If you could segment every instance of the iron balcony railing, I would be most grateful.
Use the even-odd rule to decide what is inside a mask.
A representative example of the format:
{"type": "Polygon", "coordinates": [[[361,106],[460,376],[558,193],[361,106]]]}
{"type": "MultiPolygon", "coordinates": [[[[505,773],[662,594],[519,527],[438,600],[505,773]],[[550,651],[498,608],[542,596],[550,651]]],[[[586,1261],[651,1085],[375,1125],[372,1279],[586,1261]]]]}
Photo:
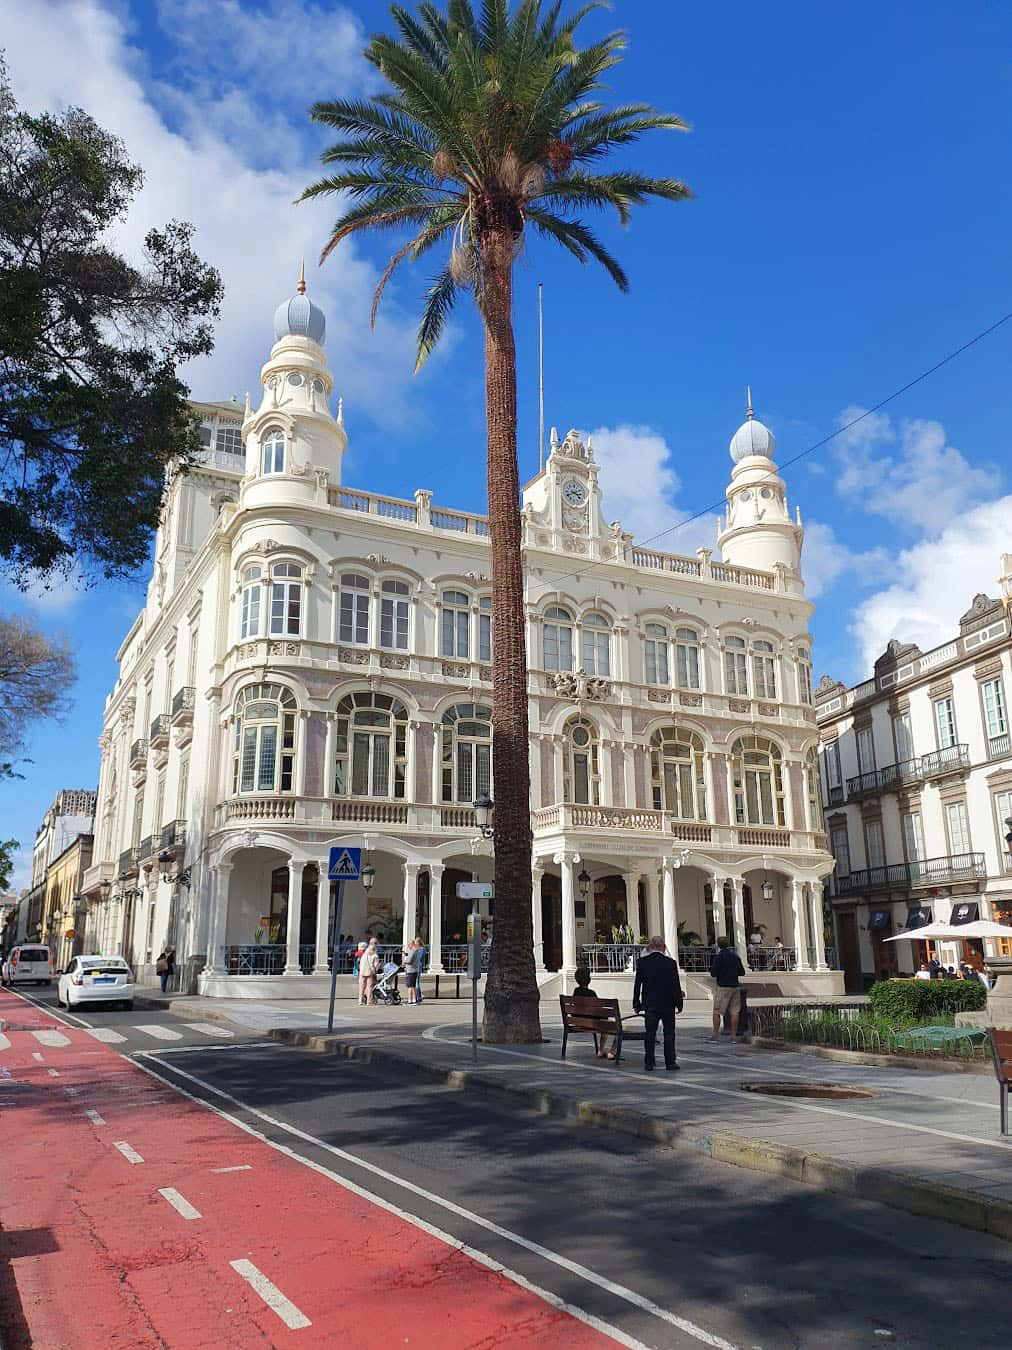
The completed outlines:
{"type": "Polygon", "coordinates": [[[160,833],[159,846],[161,850],[185,848],[186,830],[186,820],[175,820],[163,826],[160,833]]]}
{"type": "Polygon", "coordinates": [[[121,875],[128,875],[136,873],[138,865],[138,850],[134,848],[125,849],[119,856],[118,865],[118,873],[121,875]]]}
{"type": "Polygon", "coordinates": [[[154,851],[154,836],[149,835],[142,840],[137,850],[137,860],[142,863],[151,857],[154,851]]]}
{"type": "Polygon", "coordinates": [[[130,763],[131,767],[138,767],[143,766],[146,762],[148,750],[148,740],[145,738],[139,738],[132,743],[130,754],[130,763]]]}
{"type": "Polygon", "coordinates": [[[984,853],[967,853],[958,855],[949,855],[864,869],[852,872],[848,876],[836,876],[836,893],[841,896],[862,892],[894,888],[914,889],[983,878],[987,875],[984,853]]]}
{"type": "Polygon", "coordinates": [[[998,735],[988,737],[988,753],[990,758],[996,758],[1008,756],[1010,753],[1010,737],[1009,733],[1005,733],[998,735]]]}
{"type": "Polygon", "coordinates": [[[167,743],[170,734],[171,720],[169,714],[163,713],[155,717],[151,723],[149,737],[151,746],[167,743]]]}
{"type": "Polygon", "coordinates": [[[173,697],[171,707],[171,720],[173,725],[192,719],[192,715],[195,704],[195,687],[187,686],[178,690],[173,697]]]}
{"type": "MultiPolygon", "coordinates": [[[[906,783],[937,777],[950,772],[956,772],[969,767],[969,748],[967,744],[959,744],[921,756],[913,757],[847,779],[847,796],[853,798],[873,793],[895,789],[906,783]]],[[[830,788],[830,805],[841,805],[842,799],[834,801],[832,795],[835,790],[830,788]]]]}

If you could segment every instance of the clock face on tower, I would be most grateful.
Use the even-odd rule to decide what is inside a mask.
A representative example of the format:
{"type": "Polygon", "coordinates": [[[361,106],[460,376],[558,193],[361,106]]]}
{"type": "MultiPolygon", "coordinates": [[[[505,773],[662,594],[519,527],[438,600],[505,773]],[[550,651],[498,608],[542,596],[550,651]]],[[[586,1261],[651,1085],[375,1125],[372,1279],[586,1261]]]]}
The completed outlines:
{"type": "Polygon", "coordinates": [[[575,479],[570,479],[564,485],[562,491],[563,498],[568,505],[578,507],[583,505],[587,497],[587,490],[581,482],[575,479]]]}

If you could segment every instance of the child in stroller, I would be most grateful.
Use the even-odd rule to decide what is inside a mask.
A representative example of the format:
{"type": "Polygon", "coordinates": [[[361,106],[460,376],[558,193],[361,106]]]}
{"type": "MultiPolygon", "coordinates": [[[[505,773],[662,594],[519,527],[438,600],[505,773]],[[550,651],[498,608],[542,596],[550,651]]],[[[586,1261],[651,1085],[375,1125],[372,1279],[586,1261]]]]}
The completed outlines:
{"type": "Polygon", "coordinates": [[[397,987],[397,976],[401,967],[394,961],[388,961],[384,964],[383,969],[374,989],[373,1002],[394,1006],[401,1004],[402,999],[397,987]]]}

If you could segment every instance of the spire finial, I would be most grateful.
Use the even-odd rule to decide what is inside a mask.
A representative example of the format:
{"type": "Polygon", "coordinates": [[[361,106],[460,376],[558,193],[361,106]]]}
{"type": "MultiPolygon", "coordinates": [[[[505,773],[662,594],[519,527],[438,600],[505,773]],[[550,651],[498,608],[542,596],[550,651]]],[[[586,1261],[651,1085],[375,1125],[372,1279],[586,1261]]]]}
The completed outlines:
{"type": "Polygon", "coordinates": [[[746,418],[751,420],[754,416],[754,412],[752,404],[752,400],[750,386],[746,385],[747,399],[746,418]]]}
{"type": "Polygon", "coordinates": [[[304,256],[301,261],[299,278],[297,288],[297,290],[300,295],[304,295],[306,291],[304,256]]]}

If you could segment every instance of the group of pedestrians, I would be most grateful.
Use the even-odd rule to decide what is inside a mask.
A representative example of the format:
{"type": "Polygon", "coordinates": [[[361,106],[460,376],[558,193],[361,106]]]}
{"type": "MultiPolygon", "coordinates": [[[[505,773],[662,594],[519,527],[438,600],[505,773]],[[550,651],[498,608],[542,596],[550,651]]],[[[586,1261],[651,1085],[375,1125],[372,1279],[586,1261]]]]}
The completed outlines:
{"type": "MultiPolygon", "coordinates": [[[[378,939],[374,937],[359,943],[355,955],[353,971],[358,977],[359,1003],[362,1007],[374,1003],[376,984],[384,969],[384,962],[378,939]]],[[[404,974],[408,1005],[413,1006],[423,1001],[420,983],[420,976],[424,969],[426,950],[419,938],[412,938],[402,950],[400,970],[404,974]]]]}
{"type": "Polygon", "coordinates": [[[913,978],[921,980],[948,979],[955,980],[979,980],[989,990],[993,983],[992,973],[986,963],[979,958],[975,962],[970,959],[962,959],[957,966],[945,966],[938,958],[936,954],[927,962],[921,962],[913,978]]]}

